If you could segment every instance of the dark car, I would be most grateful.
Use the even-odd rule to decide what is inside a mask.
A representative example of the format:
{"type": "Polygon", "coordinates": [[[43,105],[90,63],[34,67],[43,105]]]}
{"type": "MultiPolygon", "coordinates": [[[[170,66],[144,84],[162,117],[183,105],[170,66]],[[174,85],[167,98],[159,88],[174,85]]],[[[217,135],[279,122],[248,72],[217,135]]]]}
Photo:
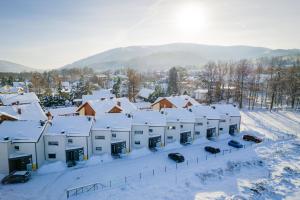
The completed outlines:
{"type": "Polygon", "coordinates": [[[228,145],[236,148],[243,148],[243,145],[237,141],[233,140],[230,140],[228,143],[228,145]]]}
{"type": "Polygon", "coordinates": [[[210,146],[205,146],[204,150],[205,148],[205,152],[206,151],[211,153],[214,154],[220,153],[220,149],[218,148],[217,148],[210,146]]]}
{"type": "Polygon", "coordinates": [[[244,135],[243,138],[243,140],[247,141],[251,141],[257,143],[261,143],[262,141],[263,140],[259,138],[251,135],[244,135]]]}
{"type": "Polygon", "coordinates": [[[184,162],[185,158],[184,160],[184,156],[179,153],[171,153],[167,155],[169,156],[168,157],[178,163],[184,162]]]}
{"type": "Polygon", "coordinates": [[[16,171],[3,178],[1,182],[3,183],[1,184],[17,183],[24,183],[28,181],[30,179],[31,175],[29,171],[16,171]]]}

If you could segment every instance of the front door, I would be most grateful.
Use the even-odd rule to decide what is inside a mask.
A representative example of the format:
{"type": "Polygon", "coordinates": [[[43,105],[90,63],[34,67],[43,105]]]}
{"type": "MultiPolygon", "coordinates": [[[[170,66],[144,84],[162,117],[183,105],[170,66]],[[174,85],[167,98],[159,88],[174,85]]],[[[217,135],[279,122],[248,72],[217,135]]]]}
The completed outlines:
{"type": "Polygon", "coordinates": [[[211,129],[207,129],[207,139],[210,139],[215,136],[216,132],[216,128],[209,128],[211,129]]]}
{"type": "Polygon", "coordinates": [[[121,154],[124,154],[126,150],[126,141],[123,141],[119,142],[115,142],[111,144],[111,153],[113,156],[117,156],[121,154]]]}
{"type": "Polygon", "coordinates": [[[185,144],[189,142],[190,142],[191,134],[191,133],[189,130],[188,132],[184,132],[180,134],[180,142],[181,144],[185,144]]]}
{"type": "Polygon", "coordinates": [[[230,125],[229,128],[229,133],[230,135],[234,135],[237,131],[237,124],[233,125],[230,125]]]}
{"type": "Polygon", "coordinates": [[[20,157],[12,158],[9,159],[9,172],[18,171],[23,171],[30,170],[29,167],[30,164],[32,164],[32,155],[27,155],[29,156],[24,156],[20,157]]]}
{"type": "Polygon", "coordinates": [[[70,162],[80,161],[83,160],[83,156],[84,152],[83,153],[83,148],[77,148],[79,149],[74,149],[66,150],[66,161],[67,163],[70,162]]]}
{"type": "Polygon", "coordinates": [[[152,149],[157,147],[161,142],[161,136],[157,136],[153,137],[150,137],[149,140],[149,149],[152,149]]]}

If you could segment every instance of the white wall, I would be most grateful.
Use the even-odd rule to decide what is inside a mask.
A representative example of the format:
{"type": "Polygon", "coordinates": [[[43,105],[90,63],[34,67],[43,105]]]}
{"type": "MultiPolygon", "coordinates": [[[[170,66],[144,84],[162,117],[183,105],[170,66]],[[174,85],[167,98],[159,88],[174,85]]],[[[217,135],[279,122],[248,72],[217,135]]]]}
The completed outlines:
{"type": "Polygon", "coordinates": [[[9,155],[12,151],[11,145],[12,146],[10,141],[0,141],[0,173],[3,173],[8,174],[9,172],[9,163],[8,159],[9,155]]]}
{"type": "Polygon", "coordinates": [[[149,126],[149,130],[150,129],[154,130],[151,132],[153,133],[149,132],[149,137],[153,135],[155,136],[156,135],[160,135],[161,137],[161,145],[164,146],[165,146],[165,135],[166,127],[164,126],[149,126]]]}
{"type": "Polygon", "coordinates": [[[110,144],[111,138],[111,130],[93,130],[92,133],[92,144],[93,154],[97,155],[105,153],[111,154],[111,142],[110,144]],[[106,138],[104,139],[95,139],[96,136],[103,136],[106,138]],[[96,147],[100,147],[103,149],[101,150],[96,150],[96,147]]]}
{"type": "Polygon", "coordinates": [[[175,141],[180,141],[180,123],[178,122],[167,122],[166,133],[166,144],[171,143],[175,141]],[[170,129],[170,127],[171,127],[173,126],[176,128],[174,129],[170,129]],[[173,137],[172,139],[168,139],[168,137],[173,137]]]}
{"type": "Polygon", "coordinates": [[[132,137],[131,137],[132,139],[131,144],[133,149],[136,148],[148,147],[149,131],[149,126],[145,124],[146,125],[132,125],[132,129],[131,133],[132,137]],[[141,131],[144,133],[140,134],[135,134],[135,131],[141,131]],[[140,144],[135,144],[135,142],[138,142],[139,140],[140,144]]]}
{"type": "Polygon", "coordinates": [[[219,135],[224,134],[228,134],[229,132],[229,126],[230,116],[226,115],[220,115],[221,121],[220,119],[219,128],[219,135]]]}
{"type": "Polygon", "coordinates": [[[88,151],[88,147],[89,149],[88,145],[89,137],[81,136],[67,136],[66,139],[66,145],[70,146],[74,146],[83,147],[84,153],[84,159],[87,160],[89,156],[88,151]],[[69,139],[73,140],[72,141],[72,143],[69,143],[69,139]]]}
{"type": "Polygon", "coordinates": [[[194,139],[196,139],[206,137],[207,129],[207,118],[196,118],[195,127],[194,139]],[[196,132],[200,132],[200,134],[196,134],[196,132]]]}
{"type": "MultiPolygon", "coordinates": [[[[216,135],[218,136],[220,134],[219,131],[219,124],[220,126],[219,120],[215,119],[208,119],[207,122],[207,129],[214,128],[216,128],[216,135]]],[[[205,134],[206,136],[206,131],[205,134]]]]}
{"type": "Polygon", "coordinates": [[[64,135],[46,135],[44,136],[45,148],[46,160],[53,161],[61,161],[66,162],[66,154],[65,150],[66,144],[66,136],[64,135]],[[52,145],[50,145],[47,143],[51,141],[56,141],[58,142],[58,146],[52,145]],[[56,158],[54,159],[49,158],[48,155],[49,154],[56,154],[56,158]]]}

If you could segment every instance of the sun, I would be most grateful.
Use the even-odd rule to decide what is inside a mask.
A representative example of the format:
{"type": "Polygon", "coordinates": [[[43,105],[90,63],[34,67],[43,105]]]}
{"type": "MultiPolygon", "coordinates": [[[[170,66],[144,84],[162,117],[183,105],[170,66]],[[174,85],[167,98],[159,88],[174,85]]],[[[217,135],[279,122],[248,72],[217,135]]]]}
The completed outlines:
{"type": "Polygon", "coordinates": [[[176,13],[175,22],[177,28],[181,31],[191,33],[196,33],[202,30],[207,27],[207,13],[203,5],[194,3],[195,4],[190,4],[184,5],[179,8],[176,13]]]}

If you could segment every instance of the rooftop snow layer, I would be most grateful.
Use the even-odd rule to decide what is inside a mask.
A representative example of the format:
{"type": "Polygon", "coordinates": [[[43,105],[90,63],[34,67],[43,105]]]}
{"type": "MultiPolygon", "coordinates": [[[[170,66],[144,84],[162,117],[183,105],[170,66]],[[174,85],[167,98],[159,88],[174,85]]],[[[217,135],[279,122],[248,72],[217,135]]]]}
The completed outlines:
{"type": "Polygon", "coordinates": [[[19,104],[26,104],[35,102],[39,102],[39,100],[35,93],[31,92],[30,93],[12,94],[0,94],[0,100],[3,104],[4,105],[10,105],[14,103],[19,102],[19,104]]]}
{"type": "Polygon", "coordinates": [[[131,129],[131,123],[132,119],[125,114],[121,113],[108,113],[101,115],[97,116],[95,123],[93,125],[92,130],[106,130],[110,129],[113,130],[117,130],[130,131],[131,129]]]}
{"type": "Polygon", "coordinates": [[[38,102],[34,102],[29,104],[11,105],[5,106],[0,106],[0,112],[6,113],[14,117],[19,120],[36,120],[34,121],[43,120],[47,120],[47,118],[43,110],[38,102]]]}
{"type": "Polygon", "coordinates": [[[8,137],[14,141],[14,142],[18,141],[19,142],[37,142],[41,135],[44,129],[45,125],[41,125],[40,121],[4,121],[0,126],[0,138],[2,139],[6,137],[8,137]]]}
{"type": "Polygon", "coordinates": [[[93,91],[91,95],[83,95],[82,98],[82,102],[84,103],[88,101],[95,100],[110,99],[115,98],[115,95],[110,92],[110,90],[102,89],[101,90],[93,91]]]}
{"type": "Polygon", "coordinates": [[[229,116],[236,116],[240,117],[241,115],[238,108],[234,106],[231,104],[215,104],[211,105],[211,107],[215,107],[215,110],[221,114],[227,115],[226,114],[228,113],[229,116]]]}
{"type": "Polygon", "coordinates": [[[65,134],[69,136],[89,136],[93,120],[91,117],[81,116],[58,116],[54,118],[53,119],[46,133],[48,135],[56,135],[65,134]]]}
{"type": "Polygon", "coordinates": [[[158,111],[149,111],[145,110],[143,111],[137,111],[132,114],[133,115],[133,119],[132,123],[135,125],[143,125],[147,124],[151,126],[166,126],[166,116],[162,114],[158,111]]]}
{"type": "Polygon", "coordinates": [[[215,110],[209,106],[201,105],[195,105],[197,106],[192,106],[188,108],[191,110],[192,110],[192,112],[195,116],[197,118],[203,118],[205,115],[207,119],[220,119],[220,114],[215,110]]]}
{"type": "Polygon", "coordinates": [[[189,102],[193,105],[198,105],[199,103],[194,99],[187,95],[182,95],[178,96],[163,97],[159,97],[154,103],[154,104],[165,98],[166,99],[178,108],[182,108],[186,106],[187,106],[188,102],[189,102]]]}
{"type": "Polygon", "coordinates": [[[68,115],[75,114],[77,109],[79,108],[75,106],[70,106],[72,107],[66,107],[56,108],[52,108],[48,110],[51,114],[53,116],[59,116],[68,115]]]}
{"type": "Polygon", "coordinates": [[[142,88],[137,95],[138,97],[142,97],[143,98],[148,99],[150,95],[154,92],[154,90],[146,88],[142,88]]]}
{"type": "Polygon", "coordinates": [[[167,116],[166,117],[167,122],[185,122],[194,123],[195,121],[195,117],[193,113],[186,109],[182,108],[164,108],[166,109],[162,109],[163,113],[167,116]]]}

